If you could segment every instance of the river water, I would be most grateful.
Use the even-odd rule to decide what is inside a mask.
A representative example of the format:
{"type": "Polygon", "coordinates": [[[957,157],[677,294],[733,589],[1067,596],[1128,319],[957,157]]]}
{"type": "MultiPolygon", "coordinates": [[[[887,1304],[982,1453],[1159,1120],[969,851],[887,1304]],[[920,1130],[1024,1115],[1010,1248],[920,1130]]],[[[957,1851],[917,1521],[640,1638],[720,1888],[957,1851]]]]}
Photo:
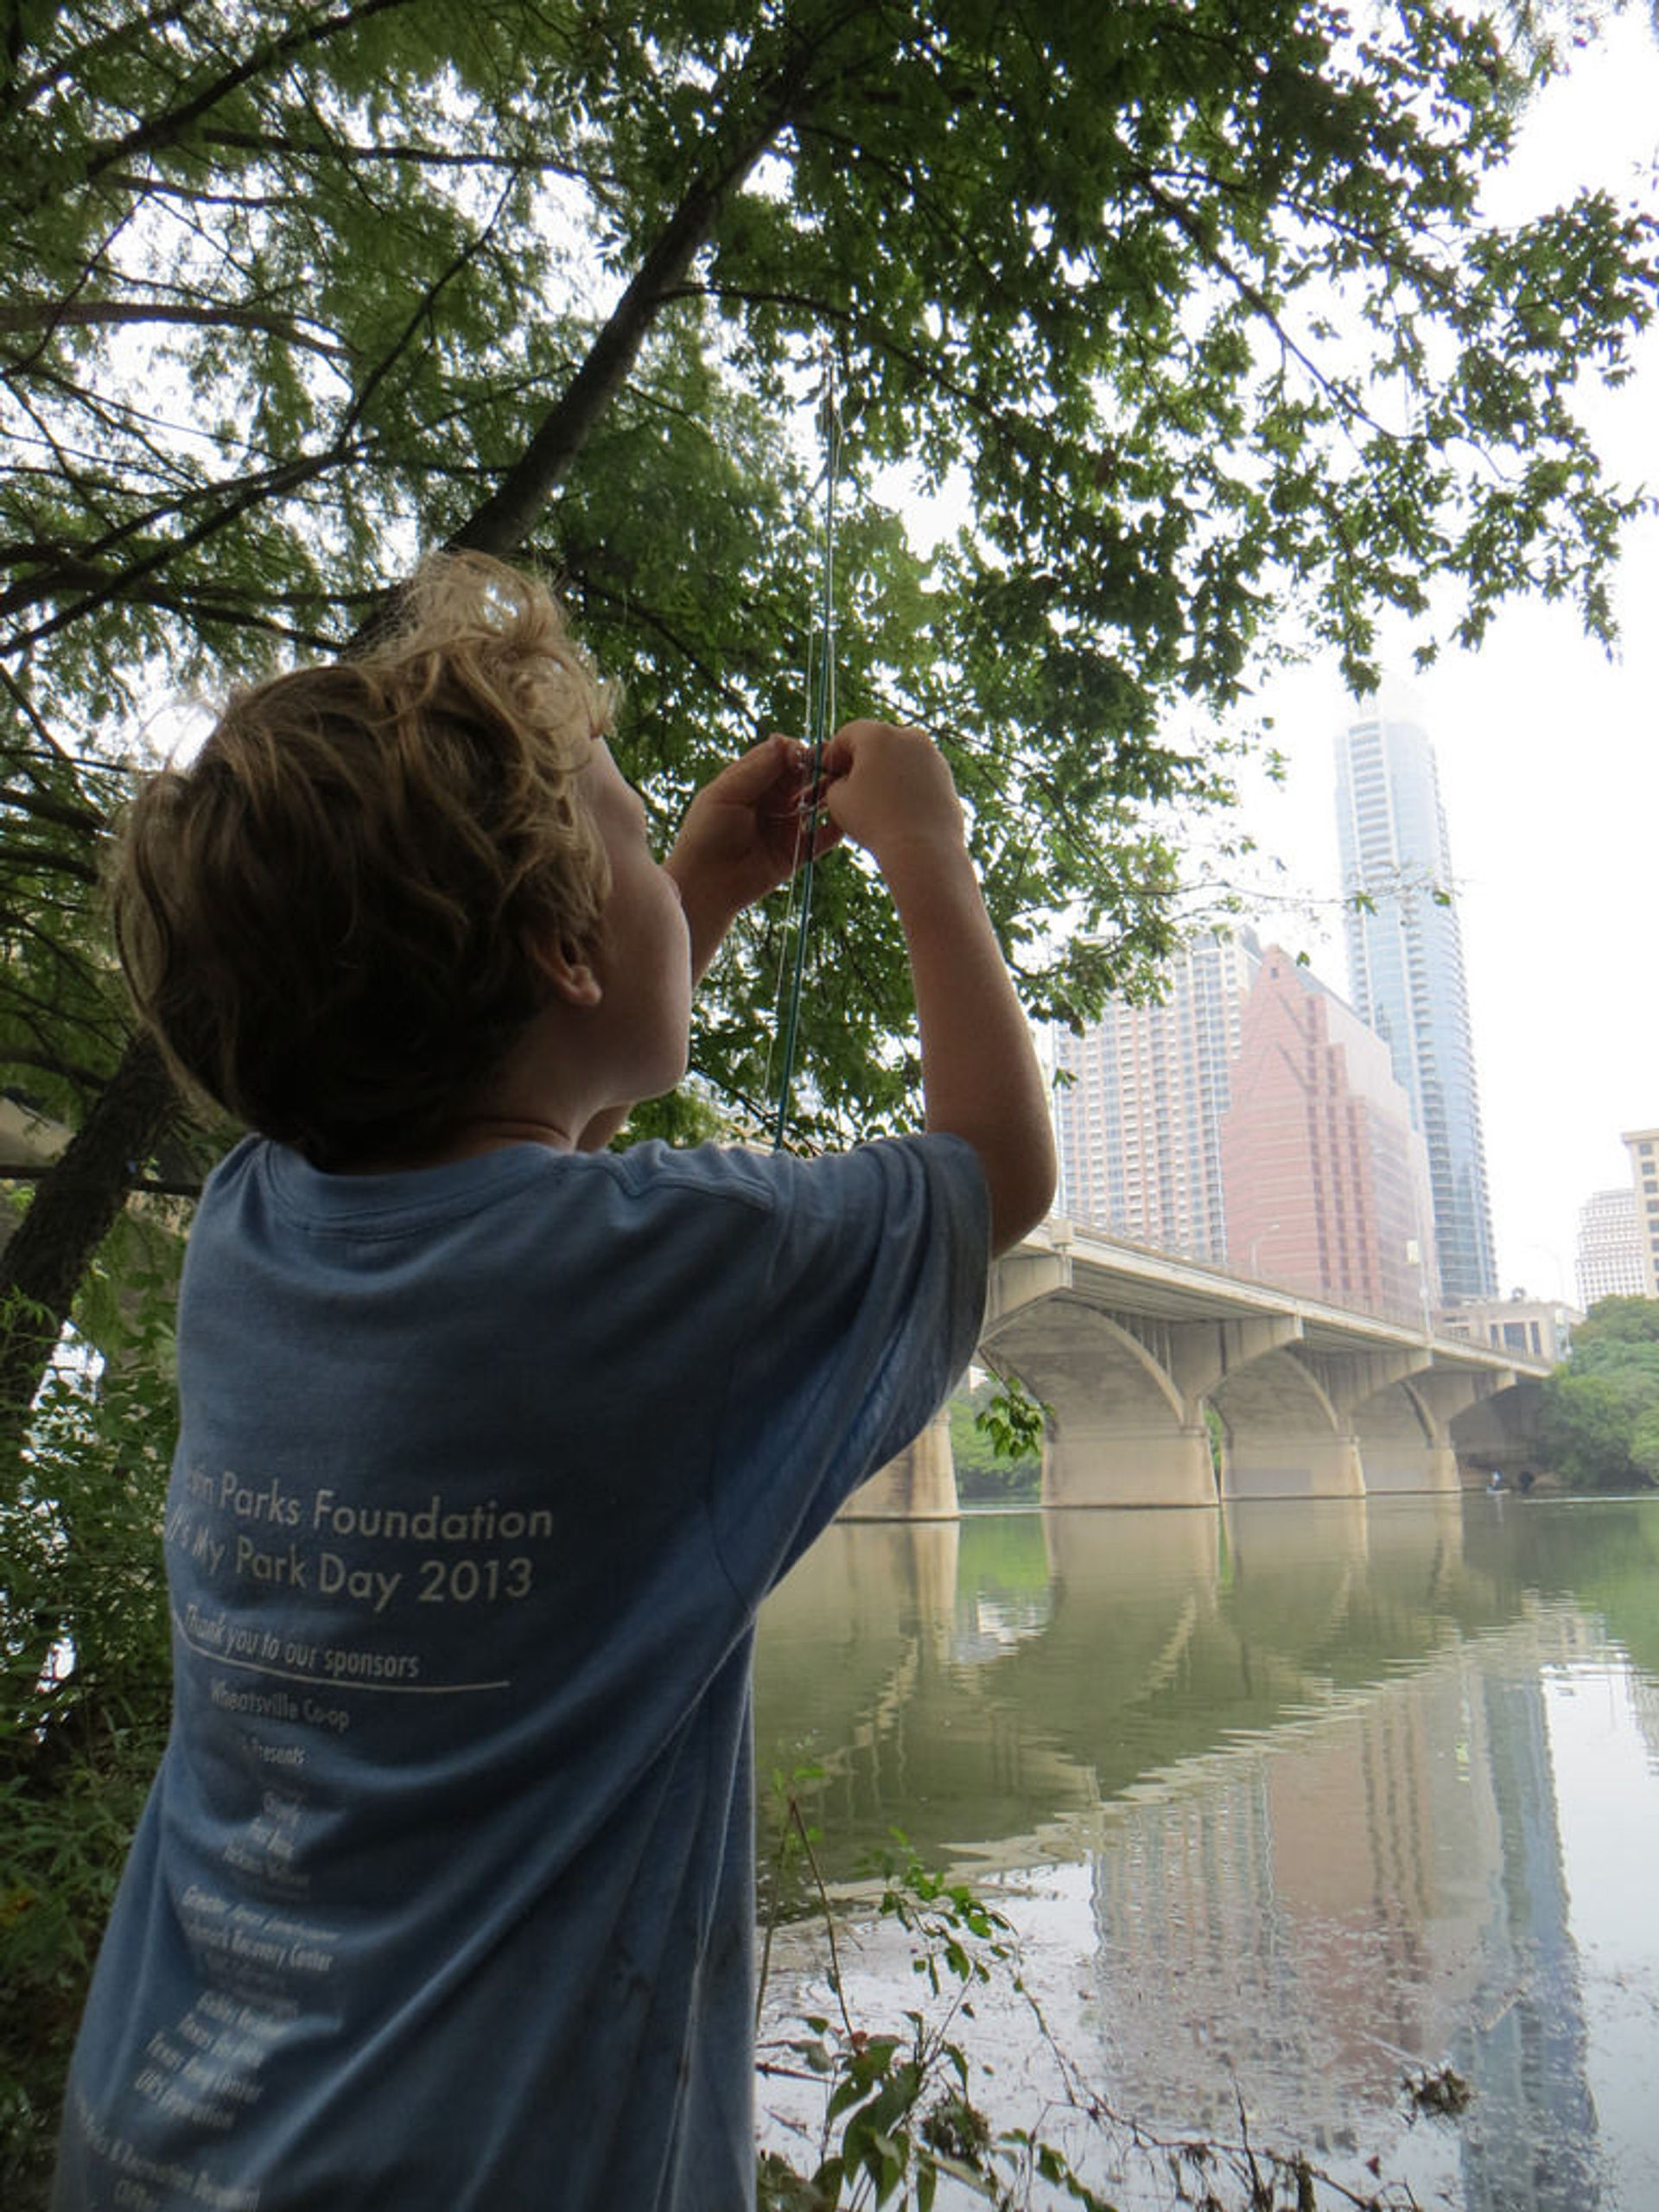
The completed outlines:
{"type": "MultiPolygon", "coordinates": [[[[1659,1502],[1465,1497],[1255,1503],[1217,1510],[982,1514],[953,1523],[834,1527],[767,1605],[756,1656],[756,1745],[761,1779],[820,1769],[795,1785],[842,1921],[842,1980],[856,2025],[892,2029],[918,2000],[907,1939],[874,1911],[871,1866],[900,1829],[923,1864],[963,1877],[1014,1925],[1022,1976],[1046,2030],[1001,1970],[954,2032],[974,2063],[973,2098],[998,2126],[1041,2121],[1126,2208],[1177,2202],[1169,2158],[1135,2137],[1217,2136],[1306,2151],[1318,2166],[1363,2190],[1389,2181],[1459,2212],[1659,2212],[1659,1502]],[[1461,2114],[1426,2113],[1402,2083],[1451,2067],[1473,2094],[1461,2114]],[[1115,2115],[1084,2128],[1064,2113],[1068,2085],[1115,2115]]],[[[822,1929],[808,1918],[777,1930],[762,2038],[780,2037],[800,2012],[830,2012],[822,1929]]],[[[774,2141],[817,2125],[813,2091],[781,2079],[762,2094],[774,2141]]]]}

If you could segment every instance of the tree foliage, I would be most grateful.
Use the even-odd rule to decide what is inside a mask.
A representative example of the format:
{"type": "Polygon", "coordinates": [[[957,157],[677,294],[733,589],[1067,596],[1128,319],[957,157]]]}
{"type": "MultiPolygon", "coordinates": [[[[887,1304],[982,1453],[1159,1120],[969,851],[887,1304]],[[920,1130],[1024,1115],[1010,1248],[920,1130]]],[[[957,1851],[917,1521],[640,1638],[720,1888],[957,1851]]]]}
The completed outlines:
{"type": "Polygon", "coordinates": [[[1616,1295],[1599,1300],[1573,1333],[1570,1361],[1554,1370],[1544,1385],[1542,1442],[1550,1466],[1573,1488],[1630,1491],[1659,1484],[1659,1300],[1616,1295]]]}
{"type": "MultiPolygon", "coordinates": [[[[770,724],[798,728],[818,567],[810,404],[823,357],[835,364],[842,486],[836,558],[840,702],[935,728],[957,760],[995,916],[1036,1012],[1076,1017],[1167,948],[1181,918],[1180,822],[1229,797],[1227,751],[1214,734],[1289,620],[1370,673],[1382,608],[1421,613],[1448,580],[1465,642],[1508,594],[1564,595],[1605,635],[1609,564],[1634,498],[1605,484],[1575,412],[1581,377],[1622,378],[1655,297],[1652,226],[1597,194],[1507,231],[1483,220],[1478,196],[1551,53],[1430,0],[1352,18],[1320,0],[688,0],[623,8],[614,0],[175,0],[151,10],[69,0],[11,10],[0,105],[0,175],[11,277],[0,312],[0,1077],[78,1124],[103,1099],[126,1035],[94,899],[103,843],[141,719],[168,693],[344,647],[431,543],[526,550],[557,572],[582,629],[629,692],[620,751],[667,822],[710,763],[770,724]],[[975,524],[924,560],[882,499],[895,467],[962,493],[975,524]]],[[[903,1112],[914,1079],[897,932],[864,872],[845,859],[823,874],[808,1001],[810,1136],[885,1125],[903,1112]]],[[[35,1237],[11,1274],[41,1308],[61,1303],[31,1269],[73,1279],[171,1105],[143,1067],[96,1161],[42,1186],[35,1237]]],[[[708,997],[696,1062],[729,1104],[765,1094],[782,924],[772,912],[739,933],[708,997]]],[[[32,1351],[0,1379],[15,1400],[32,1351]]]]}
{"type": "Polygon", "coordinates": [[[1037,1503],[1040,1487],[1043,1408],[1020,1390],[1012,1405],[1016,1419],[1009,1420],[1008,1387],[995,1376],[986,1376],[953,1397],[949,1408],[950,1444],[958,1496],[963,1502],[977,1503],[1037,1503]]]}
{"type": "MultiPolygon", "coordinates": [[[[166,1738],[170,1633],[156,1566],[168,1468],[173,1376],[158,1296],[121,1332],[121,1357],[96,1376],[79,1346],[54,1366],[39,1396],[27,1454],[0,1449],[0,1981],[9,1998],[0,2028],[0,2201],[23,2212],[44,2204],[67,2062],[95,1955],[131,1835],[166,1738]]],[[[121,1255],[128,1293],[145,1265],[168,1271],[168,1252],[134,1253],[121,1255]]]]}

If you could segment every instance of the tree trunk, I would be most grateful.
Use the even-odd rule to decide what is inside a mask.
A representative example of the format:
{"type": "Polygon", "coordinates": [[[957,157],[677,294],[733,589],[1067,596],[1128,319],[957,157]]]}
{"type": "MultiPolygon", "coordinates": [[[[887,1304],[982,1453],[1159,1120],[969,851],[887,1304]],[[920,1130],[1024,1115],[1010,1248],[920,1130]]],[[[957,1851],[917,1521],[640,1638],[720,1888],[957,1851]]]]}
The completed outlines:
{"type": "Polygon", "coordinates": [[[131,1183],[153,1154],[179,1101],[158,1048],[147,1035],[131,1044],[78,1131],[41,1184],[0,1261],[0,1440],[19,1433],[87,1267],[124,1205],[131,1183]]]}

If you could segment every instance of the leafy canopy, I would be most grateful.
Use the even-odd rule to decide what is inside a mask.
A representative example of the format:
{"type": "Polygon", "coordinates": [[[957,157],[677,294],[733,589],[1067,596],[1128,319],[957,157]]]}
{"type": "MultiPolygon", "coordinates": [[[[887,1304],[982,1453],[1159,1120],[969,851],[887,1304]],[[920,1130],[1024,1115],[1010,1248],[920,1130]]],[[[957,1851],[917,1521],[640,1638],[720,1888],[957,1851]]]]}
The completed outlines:
{"type": "MultiPolygon", "coordinates": [[[[771,724],[798,728],[817,575],[810,397],[822,347],[837,365],[844,476],[836,564],[840,703],[934,727],[957,760],[996,916],[1038,1011],[1077,1016],[1166,950],[1182,917],[1181,821],[1229,798],[1227,752],[1214,734],[1288,623],[1339,647],[1356,679],[1370,672],[1380,609],[1421,613],[1450,579],[1466,641],[1514,592],[1567,596],[1605,635],[1608,567],[1634,498],[1605,484],[1575,412],[1581,378],[1620,378],[1655,299],[1652,225],[1597,194],[1510,231],[1483,222],[1478,196],[1551,53],[1430,0],[1352,16],[1314,0],[680,0],[673,6],[557,0],[182,0],[155,11],[70,0],[14,12],[0,149],[10,284],[0,313],[0,1054],[6,1073],[74,1118],[118,1049],[122,1023],[90,894],[111,798],[107,760],[166,690],[339,648],[425,545],[455,538],[526,549],[558,571],[582,630],[630,693],[623,751],[668,820],[711,762],[771,724]],[[963,494],[975,524],[924,562],[879,495],[896,468],[963,494]]],[[[807,1018],[823,1131],[896,1117],[913,1079],[898,936],[870,882],[845,860],[826,871],[807,1018]]],[[[697,1061],[729,1101],[762,1091],[779,950],[774,915],[741,933],[709,997],[697,1061]]]]}

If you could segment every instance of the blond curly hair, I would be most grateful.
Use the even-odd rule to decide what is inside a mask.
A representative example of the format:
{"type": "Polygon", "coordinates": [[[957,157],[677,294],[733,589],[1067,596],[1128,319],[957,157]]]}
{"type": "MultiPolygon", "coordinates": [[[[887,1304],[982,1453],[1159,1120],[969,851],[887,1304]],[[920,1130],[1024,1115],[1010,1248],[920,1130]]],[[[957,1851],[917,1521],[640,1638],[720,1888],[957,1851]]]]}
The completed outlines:
{"type": "Polygon", "coordinates": [[[569,635],[559,606],[540,582],[482,556],[435,556],[406,592],[395,630],[361,658],[304,668],[234,693],[194,763],[147,779],[130,807],[112,887],[116,942],[136,1003],[180,1072],[234,1116],[326,1166],[418,1149],[451,1128],[548,995],[538,949],[585,955],[595,944],[610,878],[604,847],[576,785],[577,774],[612,723],[613,696],[569,635]]]}

